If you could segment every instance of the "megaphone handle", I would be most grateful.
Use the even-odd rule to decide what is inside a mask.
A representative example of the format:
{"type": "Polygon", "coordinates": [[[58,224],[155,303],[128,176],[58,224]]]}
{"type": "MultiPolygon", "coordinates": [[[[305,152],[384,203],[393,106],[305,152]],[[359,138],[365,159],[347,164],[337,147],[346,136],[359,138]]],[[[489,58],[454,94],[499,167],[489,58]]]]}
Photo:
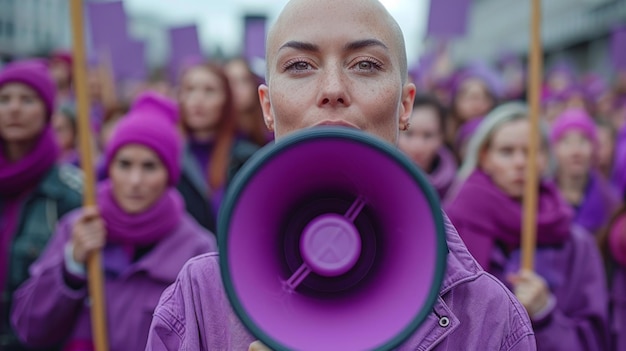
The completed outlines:
{"type": "Polygon", "coordinates": [[[354,202],[345,214],[344,216],[353,223],[365,205],[365,201],[362,196],[359,196],[354,202]]]}
{"type": "Polygon", "coordinates": [[[307,277],[311,270],[304,262],[289,279],[283,283],[283,289],[289,293],[293,293],[299,284],[307,277]]]}

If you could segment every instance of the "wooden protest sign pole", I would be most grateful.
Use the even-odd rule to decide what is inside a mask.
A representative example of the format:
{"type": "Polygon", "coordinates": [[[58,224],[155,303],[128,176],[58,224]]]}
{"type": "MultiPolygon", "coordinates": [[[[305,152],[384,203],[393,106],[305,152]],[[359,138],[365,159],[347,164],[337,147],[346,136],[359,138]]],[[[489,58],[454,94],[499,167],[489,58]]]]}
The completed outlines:
{"type": "MultiPolygon", "coordinates": [[[[83,207],[95,206],[96,202],[95,193],[95,177],[91,150],[90,107],[86,73],[86,62],[83,31],[83,11],[82,0],[70,0],[70,10],[72,29],[74,86],[77,105],[77,118],[82,170],[84,174],[84,186],[83,207]]],[[[91,317],[94,346],[96,351],[108,351],[108,346],[103,279],[101,264],[101,253],[97,251],[90,254],[87,261],[89,296],[91,301],[91,317]]]]}
{"type": "Polygon", "coordinates": [[[522,246],[521,244],[522,256],[521,268],[525,270],[534,270],[534,259],[536,244],[538,197],[538,182],[537,157],[540,146],[539,130],[540,108],[540,95],[543,65],[543,58],[541,38],[541,0],[531,0],[530,42],[529,61],[528,93],[530,121],[530,135],[526,175],[525,189],[523,201],[522,246]]]}

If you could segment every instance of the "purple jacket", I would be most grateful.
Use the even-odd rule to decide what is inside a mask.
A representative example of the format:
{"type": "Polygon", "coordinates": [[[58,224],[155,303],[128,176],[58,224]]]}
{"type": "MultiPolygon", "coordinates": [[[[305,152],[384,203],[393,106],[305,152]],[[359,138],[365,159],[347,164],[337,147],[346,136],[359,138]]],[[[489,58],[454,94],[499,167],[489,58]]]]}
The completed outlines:
{"type": "Polygon", "coordinates": [[[612,350],[617,351],[626,351],[626,270],[622,267],[616,264],[612,276],[612,284],[610,293],[611,303],[611,325],[610,330],[612,342],[612,350]]]}
{"type": "MultiPolygon", "coordinates": [[[[147,253],[137,261],[127,266],[115,278],[107,272],[105,276],[105,288],[109,347],[110,351],[142,350],[145,346],[153,311],[162,293],[168,285],[172,284],[186,261],[194,256],[216,250],[216,244],[213,235],[203,229],[186,214],[176,231],[159,242],[147,253]]],[[[40,258],[31,267],[31,277],[15,292],[12,319],[17,334],[29,345],[36,347],[65,343],[67,349],[72,349],[68,344],[92,340],[88,296],[86,287],[76,290],[67,285],[65,281],[64,247],[69,240],[73,223],[77,220],[80,209],[65,216],[59,224],[55,235],[40,258]]],[[[108,253],[103,250],[103,262],[108,262],[108,253]]]]}
{"type": "MultiPolygon", "coordinates": [[[[537,248],[535,259],[535,271],[546,280],[556,300],[556,306],[546,317],[538,321],[533,321],[538,350],[597,351],[608,349],[608,299],[604,269],[599,251],[592,235],[579,227],[574,227],[570,239],[564,245],[552,247],[546,246],[537,248]]],[[[491,263],[491,273],[502,281],[506,281],[506,275],[519,271],[520,251],[514,251],[508,258],[498,249],[493,252],[491,263]]]]}
{"type": "MultiPolygon", "coordinates": [[[[526,312],[506,287],[495,278],[482,270],[467,250],[451,223],[446,217],[446,230],[449,249],[446,274],[433,312],[418,329],[399,349],[410,350],[536,350],[534,335],[526,312]],[[449,324],[439,322],[445,317],[449,319],[449,324]]],[[[248,332],[231,309],[221,281],[218,254],[208,254],[194,258],[187,263],[174,284],[164,292],[155,311],[146,351],[169,350],[194,351],[225,350],[247,350],[250,343],[255,340],[248,332]]]]}

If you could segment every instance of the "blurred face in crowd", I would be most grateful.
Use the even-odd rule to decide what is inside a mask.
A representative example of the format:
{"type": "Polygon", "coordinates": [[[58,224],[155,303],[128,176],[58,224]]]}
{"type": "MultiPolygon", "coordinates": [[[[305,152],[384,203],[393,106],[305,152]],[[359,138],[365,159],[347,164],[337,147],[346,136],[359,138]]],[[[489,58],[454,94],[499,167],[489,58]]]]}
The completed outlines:
{"type": "Polygon", "coordinates": [[[463,122],[486,115],[491,109],[494,103],[488,92],[488,88],[482,80],[475,78],[469,78],[462,83],[456,96],[455,109],[459,119],[463,122]]]}
{"type": "Polygon", "coordinates": [[[50,73],[52,76],[57,86],[61,88],[66,88],[70,86],[71,80],[70,81],[71,73],[71,68],[66,62],[56,59],[51,61],[49,68],[50,73]]]}
{"type": "Polygon", "coordinates": [[[180,88],[179,99],[183,110],[182,114],[186,128],[193,132],[202,132],[211,131],[215,129],[219,123],[226,99],[225,86],[217,75],[206,68],[201,66],[197,66],[189,69],[183,77],[180,88]]]}
{"type": "Polygon", "coordinates": [[[594,145],[580,130],[572,129],[563,134],[563,136],[554,144],[554,149],[558,165],[558,171],[560,174],[578,177],[585,176],[589,173],[592,161],[594,145]]]}
{"type": "Polygon", "coordinates": [[[0,138],[7,143],[25,143],[33,141],[40,135],[46,124],[46,111],[44,103],[36,92],[28,86],[20,83],[8,83],[0,87],[0,138]]]}
{"type": "Polygon", "coordinates": [[[598,138],[597,162],[600,169],[608,171],[611,170],[613,162],[613,156],[615,139],[614,132],[609,126],[599,125],[597,129],[598,138]]]}
{"type": "MultiPolygon", "coordinates": [[[[509,196],[516,199],[520,199],[523,195],[525,183],[529,141],[530,137],[530,122],[525,118],[520,118],[503,124],[493,131],[485,147],[481,152],[479,162],[480,169],[490,176],[495,185],[502,191],[509,196]]],[[[547,160],[544,149],[538,155],[538,166],[539,174],[543,173],[547,160]]]]}
{"type": "Polygon", "coordinates": [[[113,159],[109,167],[109,174],[112,184],[114,198],[120,207],[126,212],[131,214],[143,212],[151,207],[163,194],[167,188],[168,174],[167,170],[158,155],[151,149],[139,144],[129,144],[119,149],[113,159]]]}
{"type": "Polygon", "coordinates": [[[295,0],[287,5],[268,36],[268,86],[262,85],[258,90],[267,127],[279,138],[294,131],[319,125],[342,125],[368,132],[392,143],[397,143],[399,128],[405,128],[411,113],[415,86],[406,82],[406,59],[403,39],[400,29],[384,7],[376,1],[344,1],[322,0],[314,3],[295,0]]]}
{"type": "Polygon", "coordinates": [[[225,65],[225,72],[229,80],[236,108],[240,112],[247,112],[254,108],[258,108],[257,84],[250,72],[245,61],[240,59],[231,61],[225,65]]]}
{"type": "Polygon", "coordinates": [[[425,106],[414,108],[410,121],[409,129],[400,133],[399,142],[398,146],[404,152],[421,168],[427,172],[431,171],[432,165],[438,151],[443,144],[443,135],[437,111],[433,107],[425,106]]]}
{"type": "Polygon", "coordinates": [[[52,118],[52,125],[55,132],[56,138],[62,150],[70,150],[74,148],[76,143],[76,131],[74,126],[69,116],[65,115],[62,111],[57,111],[52,118]]]}

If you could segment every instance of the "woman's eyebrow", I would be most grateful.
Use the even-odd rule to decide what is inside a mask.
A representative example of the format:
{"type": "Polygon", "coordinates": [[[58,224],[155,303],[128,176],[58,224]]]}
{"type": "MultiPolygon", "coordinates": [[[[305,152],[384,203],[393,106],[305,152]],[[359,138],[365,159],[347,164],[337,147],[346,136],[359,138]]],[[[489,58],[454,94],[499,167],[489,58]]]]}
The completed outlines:
{"type": "Polygon", "coordinates": [[[374,39],[362,39],[364,40],[359,40],[348,43],[344,46],[344,50],[349,51],[354,51],[368,47],[377,46],[381,47],[387,51],[388,51],[388,47],[382,42],[380,40],[374,39]]]}
{"type": "Polygon", "coordinates": [[[305,42],[297,41],[290,41],[280,46],[279,51],[286,48],[290,48],[303,51],[315,52],[319,52],[320,51],[319,46],[318,46],[314,44],[305,42]]]}

